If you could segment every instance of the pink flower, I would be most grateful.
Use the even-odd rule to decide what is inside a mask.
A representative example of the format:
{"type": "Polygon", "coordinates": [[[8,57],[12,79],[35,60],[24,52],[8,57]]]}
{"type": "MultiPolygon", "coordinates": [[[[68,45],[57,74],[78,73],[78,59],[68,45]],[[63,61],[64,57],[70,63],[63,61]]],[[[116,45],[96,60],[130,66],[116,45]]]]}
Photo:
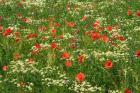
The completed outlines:
{"type": "Polygon", "coordinates": [[[0,27],[0,33],[3,29],[3,26],[1,24],[0,27]]]}
{"type": "Polygon", "coordinates": [[[7,71],[8,70],[8,66],[3,66],[2,69],[3,71],[7,71]]]}

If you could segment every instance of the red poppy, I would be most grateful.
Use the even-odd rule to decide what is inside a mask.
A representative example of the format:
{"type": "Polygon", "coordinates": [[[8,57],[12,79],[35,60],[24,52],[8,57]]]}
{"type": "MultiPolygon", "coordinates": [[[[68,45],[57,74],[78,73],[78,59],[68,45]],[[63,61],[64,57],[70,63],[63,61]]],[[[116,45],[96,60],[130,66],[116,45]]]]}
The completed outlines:
{"type": "Polygon", "coordinates": [[[113,27],[112,26],[108,26],[107,29],[108,31],[112,31],[113,27]]]}
{"type": "Polygon", "coordinates": [[[132,91],[130,89],[126,88],[124,92],[127,93],[132,93],[132,91]]]}
{"type": "Polygon", "coordinates": [[[79,81],[84,81],[85,79],[85,74],[81,72],[76,75],[76,80],[79,81]]]}
{"type": "Polygon", "coordinates": [[[113,66],[113,64],[111,60],[107,60],[104,65],[105,68],[107,69],[111,69],[113,66]]]}
{"type": "Polygon", "coordinates": [[[70,61],[66,61],[65,64],[65,66],[69,68],[70,67],[72,66],[72,62],[70,61]]]}
{"type": "Polygon", "coordinates": [[[93,25],[94,28],[96,29],[100,27],[100,21],[96,21],[93,25]]]}
{"type": "Polygon", "coordinates": [[[70,54],[68,52],[64,52],[62,55],[62,58],[65,59],[69,59],[70,58],[70,54]]]}
{"type": "Polygon", "coordinates": [[[57,43],[52,43],[51,46],[52,49],[56,49],[57,47],[57,43]]]}
{"type": "Polygon", "coordinates": [[[74,22],[67,22],[67,25],[70,27],[75,27],[76,25],[76,23],[74,22]]]}
{"type": "Polygon", "coordinates": [[[17,53],[13,55],[13,58],[16,60],[21,58],[21,55],[18,53],[17,53]]]}
{"type": "Polygon", "coordinates": [[[7,36],[11,34],[12,32],[13,31],[9,28],[7,29],[3,32],[3,36],[7,36]]]}
{"type": "Polygon", "coordinates": [[[139,17],[140,17],[140,11],[137,11],[136,15],[139,17]]]}
{"type": "Polygon", "coordinates": [[[8,66],[3,66],[2,69],[3,71],[7,71],[8,70],[8,66]]]}
{"type": "Polygon", "coordinates": [[[64,37],[65,36],[61,35],[57,38],[63,39],[64,37]]]}
{"type": "Polygon", "coordinates": [[[28,40],[29,39],[35,38],[38,37],[38,34],[31,34],[33,33],[27,35],[28,40]]]}
{"type": "Polygon", "coordinates": [[[78,61],[79,63],[83,63],[85,59],[86,58],[82,55],[79,55],[78,57],[78,61]]]}
{"type": "Polygon", "coordinates": [[[131,16],[132,15],[132,11],[130,10],[128,10],[127,13],[128,16],[131,16]]]}
{"type": "Polygon", "coordinates": [[[55,23],[55,27],[60,27],[60,24],[59,23],[55,23]]]}
{"type": "Polygon", "coordinates": [[[93,32],[92,34],[91,32],[91,37],[93,40],[97,40],[100,39],[101,36],[99,32],[93,32]]]}
{"type": "Polygon", "coordinates": [[[56,29],[52,29],[51,31],[54,35],[57,31],[56,29]]]}
{"type": "Polygon", "coordinates": [[[56,34],[57,30],[56,29],[52,29],[51,31],[51,35],[52,37],[56,37],[56,34]]]}
{"type": "Polygon", "coordinates": [[[117,39],[121,41],[125,41],[127,39],[123,36],[118,36],[117,39]]]}
{"type": "Polygon", "coordinates": [[[108,42],[109,41],[109,37],[105,35],[101,37],[101,40],[105,41],[103,42],[108,42]]]}
{"type": "Polygon", "coordinates": [[[15,38],[15,40],[17,43],[21,41],[21,38],[15,38]]]}
{"type": "Polygon", "coordinates": [[[85,21],[87,18],[87,16],[83,16],[81,20],[81,21],[85,21]]]}
{"type": "Polygon", "coordinates": [[[135,54],[136,56],[136,57],[140,58],[140,50],[137,50],[135,54]]]}
{"type": "Polygon", "coordinates": [[[42,47],[40,46],[42,45],[38,44],[33,45],[36,47],[34,48],[40,49],[42,47]]]}

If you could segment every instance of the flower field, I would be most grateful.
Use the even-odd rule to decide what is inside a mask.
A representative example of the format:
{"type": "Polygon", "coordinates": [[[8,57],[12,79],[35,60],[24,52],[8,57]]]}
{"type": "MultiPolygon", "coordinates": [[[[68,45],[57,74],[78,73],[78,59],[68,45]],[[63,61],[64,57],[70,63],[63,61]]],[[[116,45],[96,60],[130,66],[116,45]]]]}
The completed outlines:
{"type": "Polygon", "coordinates": [[[0,0],[0,93],[140,93],[140,0],[0,0]]]}

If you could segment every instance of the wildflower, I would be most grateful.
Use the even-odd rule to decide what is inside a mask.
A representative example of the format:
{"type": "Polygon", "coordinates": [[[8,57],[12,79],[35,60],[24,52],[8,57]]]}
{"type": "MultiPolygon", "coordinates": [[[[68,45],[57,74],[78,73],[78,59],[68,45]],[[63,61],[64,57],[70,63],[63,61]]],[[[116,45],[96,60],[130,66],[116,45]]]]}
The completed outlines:
{"type": "Polygon", "coordinates": [[[76,25],[76,23],[74,22],[67,22],[68,27],[75,27],[76,25]]]}
{"type": "Polygon", "coordinates": [[[15,38],[15,40],[17,43],[21,41],[21,38],[15,38]]]}
{"type": "Polygon", "coordinates": [[[96,21],[93,25],[94,28],[96,29],[100,27],[100,21],[96,21]]]}
{"type": "Polygon", "coordinates": [[[107,69],[111,69],[113,66],[113,64],[111,60],[107,60],[104,65],[105,68],[107,69]]]}
{"type": "Polygon", "coordinates": [[[26,85],[26,83],[22,82],[19,83],[20,87],[25,87],[26,85]]]}
{"type": "Polygon", "coordinates": [[[81,72],[76,75],[76,80],[79,81],[84,81],[85,79],[85,74],[81,72]]]}
{"type": "Polygon", "coordinates": [[[11,34],[12,32],[13,31],[9,28],[7,29],[3,32],[3,36],[7,36],[11,34]]]}
{"type": "Polygon", "coordinates": [[[83,63],[85,59],[86,58],[82,55],[79,55],[78,57],[78,61],[79,63],[83,63]]]}
{"type": "Polygon", "coordinates": [[[140,11],[137,11],[136,16],[140,17],[140,11]]]}
{"type": "Polygon", "coordinates": [[[43,41],[47,40],[47,37],[46,36],[42,36],[41,38],[43,41]]]}
{"type": "Polygon", "coordinates": [[[8,70],[8,66],[3,66],[2,69],[3,71],[7,71],[8,70]]]}
{"type": "Polygon", "coordinates": [[[136,56],[136,57],[140,58],[140,50],[137,50],[135,54],[136,56]]]}
{"type": "Polygon", "coordinates": [[[21,58],[21,55],[19,53],[15,53],[13,56],[14,59],[16,60],[21,58]]]}
{"type": "Polygon", "coordinates": [[[3,29],[3,26],[1,24],[0,27],[0,33],[3,29]]]}
{"type": "Polygon", "coordinates": [[[55,37],[56,35],[57,30],[56,29],[52,29],[51,32],[52,37],[55,37]]]}
{"type": "Polygon", "coordinates": [[[109,41],[109,37],[105,35],[101,37],[101,40],[105,42],[108,42],[109,41]]]}
{"type": "Polygon", "coordinates": [[[62,55],[62,58],[65,59],[69,59],[70,58],[70,54],[68,52],[64,52],[62,55]]]}
{"type": "Polygon", "coordinates": [[[60,27],[60,24],[59,23],[55,23],[55,27],[60,27]]]}
{"type": "Polygon", "coordinates": [[[126,88],[124,92],[127,93],[132,93],[132,91],[130,89],[126,88]]]}
{"type": "Polygon", "coordinates": [[[86,17],[88,16],[84,15],[81,20],[82,21],[84,21],[88,18],[86,17]]]}
{"type": "Polygon", "coordinates": [[[27,61],[30,65],[31,64],[35,63],[35,60],[31,58],[27,59],[27,61]]]}
{"type": "Polygon", "coordinates": [[[16,37],[19,37],[20,36],[20,32],[18,31],[17,31],[14,33],[16,37]]]}
{"type": "Polygon", "coordinates": [[[27,35],[28,40],[29,39],[35,38],[38,37],[38,34],[31,34],[33,33],[27,35]]]}
{"type": "Polygon", "coordinates": [[[113,27],[112,26],[108,26],[107,29],[108,31],[112,31],[113,27]]]}
{"type": "Polygon", "coordinates": [[[57,47],[57,43],[52,43],[51,46],[52,49],[56,49],[57,47]]]}
{"type": "Polygon", "coordinates": [[[31,20],[28,18],[22,18],[21,20],[26,23],[31,23],[31,20]]]}
{"type": "Polygon", "coordinates": [[[132,15],[132,11],[130,10],[128,10],[127,13],[128,16],[131,16],[132,15]]]}
{"type": "Polygon", "coordinates": [[[45,26],[39,26],[38,29],[38,31],[46,31],[47,29],[47,27],[45,26]]]}
{"type": "Polygon", "coordinates": [[[34,45],[36,49],[40,49],[41,47],[41,45],[37,43],[37,44],[34,45]]]}
{"type": "Polygon", "coordinates": [[[65,37],[62,35],[61,35],[57,38],[62,39],[65,37]]]}
{"type": "Polygon", "coordinates": [[[121,41],[125,41],[127,39],[123,36],[118,36],[117,39],[121,41]]]}
{"type": "Polygon", "coordinates": [[[91,38],[94,40],[98,40],[101,36],[99,32],[94,32],[92,33],[91,34],[91,38]]]}
{"type": "Polygon", "coordinates": [[[56,33],[58,31],[56,29],[52,29],[51,31],[52,33],[56,33]]]}
{"type": "Polygon", "coordinates": [[[69,68],[70,67],[72,66],[72,62],[70,61],[66,61],[65,64],[65,66],[69,68]]]}

